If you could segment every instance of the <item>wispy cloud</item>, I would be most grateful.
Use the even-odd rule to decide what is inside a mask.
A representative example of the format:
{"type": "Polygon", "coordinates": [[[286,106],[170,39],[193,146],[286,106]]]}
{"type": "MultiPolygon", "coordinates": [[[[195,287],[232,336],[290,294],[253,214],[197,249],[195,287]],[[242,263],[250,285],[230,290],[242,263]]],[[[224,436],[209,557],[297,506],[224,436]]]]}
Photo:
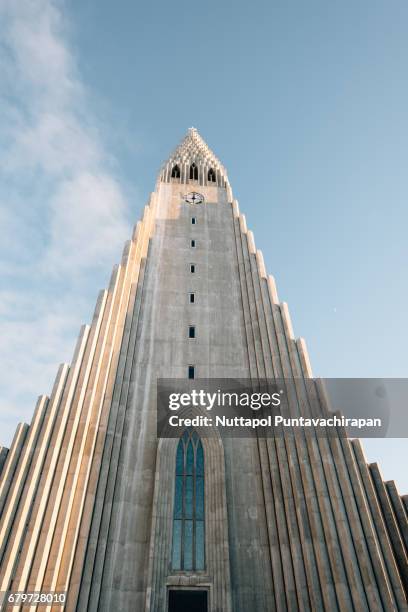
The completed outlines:
{"type": "MultiPolygon", "coordinates": [[[[0,271],[2,279],[1,302],[0,384],[2,389],[0,401],[0,417],[10,422],[31,418],[33,395],[49,390],[58,362],[69,359],[80,317],[91,315],[89,303],[81,293],[92,273],[115,260],[130,231],[127,202],[115,173],[115,161],[104,146],[102,130],[95,115],[70,41],[69,24],[60,2],[53,0],[0,0],[0,190],[0,221],[2,230],[0,271]]],[[[0,442],[10,440],[10,432],[3,430],[0,442]]]]}

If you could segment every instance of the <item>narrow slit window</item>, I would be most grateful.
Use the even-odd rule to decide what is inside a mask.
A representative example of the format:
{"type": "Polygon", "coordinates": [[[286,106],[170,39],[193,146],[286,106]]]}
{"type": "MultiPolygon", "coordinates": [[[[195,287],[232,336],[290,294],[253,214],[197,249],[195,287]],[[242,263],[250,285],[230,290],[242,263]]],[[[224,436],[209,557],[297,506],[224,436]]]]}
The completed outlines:
{"type": "Polygon", "coordinates": [[[195,303],[195,294],[193,293],[189,293],[189,303],[195,303]]]}
{"type": "Polygon", "coordinates": [[[188,331],[188,337],[191,339],[196,337],[196,331],[195,326],[189,326],[188,331]]]}
{"type": "Polygon", "coordinates": [[[196,269],[196,268],[195,264],[190,264],[190,271],[191,273],[195,273],[196,269]]]}
{"type": "Polygon", "coordinates": [[[195,366],[193,365],[189,365],[188,368],[188,379],[195,379],[195,366]]]}
{"type": "Polygon", "coordinates": [[[196,217],[192,217],[191,220],[191,224],[194,225],[196,224],[196,217]]]}
{"type": "Polygon", "coordinates": [[[191,247],[194,248],[196,247],[196,240],[192,239],[191,242],[191,247]]]}

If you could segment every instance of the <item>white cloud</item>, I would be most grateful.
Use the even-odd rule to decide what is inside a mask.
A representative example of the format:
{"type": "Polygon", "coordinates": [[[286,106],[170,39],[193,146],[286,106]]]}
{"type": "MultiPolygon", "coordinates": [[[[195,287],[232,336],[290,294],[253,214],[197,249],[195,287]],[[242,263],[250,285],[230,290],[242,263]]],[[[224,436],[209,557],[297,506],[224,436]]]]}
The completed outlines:
{"type": "Polygon", "coordinates": [[[126,205],[117,183],[109,175],[83,172],[76,175],[71,179],[62,182],[51,203],[52,213],[50,228],[50,245],[46,255],[45,262],[50,270],[63,271],[77,269],[89,262],[99,264],[112,260],[106,255],[110,252],[109,245],[117,244],[119,235],[121,245],[125,237],[129,237],[128,224],[124,221],[126,205]]]}
{"type": "Polygon", "coordinates": [[[45,108],[50,105],[62,107],[83,92],[83,87],[77,72],[75,61],[66,39],[67,23],[61,10],[61,3],[53,0],[0,0],[0,12],[2,19],[3,38],[8,52],[8,57],[12,59],[13,63],[4,62],[4,67],[10,79],[16,82],[14,86],[18,88],[20,93],[25,91],[29,94],[35,94],[35,99],[29,101],[34,110],[41,106],[45,108]]]}
{"type": "Polygon", "coordinates": [[[79,121],[71,113],[64,111],[55,111],[39,112],[33,121],[29,120],[23,125],[19,125],[14,138],[14,146],[9,154],[8,165],[8,170],[19,170],[22,164],[26,167],[53,175],[58,176],[75,173],[85,168],[97,168],[101,162],[103,155],[96,142],[90,138],[79,121]]]}
{"type": "Polygon", "coordinates": [[[0,210],[0,222],[5,233],[0,246],[2,283],[5,288],[0,294],[1,337],[0,352],[0,385],[2,389],[0,408],[0,424],[4,425],[0,442],[10,442],[11,432],[5,430],[12,421],[13,429],[20,416],[32,415],[33,404],[27,405],[27,398],[50,390],[58,364],[70,356],[82,316],[91,317],[92,307],[82,296],[82,288],[100,266],[118,260],[124,240],[130,236],[127,202],[113,168],[113,160],[104,145],[98,120],[93,113],[69,38],[69,25],[59,0],[0,0],[0,210]]]}

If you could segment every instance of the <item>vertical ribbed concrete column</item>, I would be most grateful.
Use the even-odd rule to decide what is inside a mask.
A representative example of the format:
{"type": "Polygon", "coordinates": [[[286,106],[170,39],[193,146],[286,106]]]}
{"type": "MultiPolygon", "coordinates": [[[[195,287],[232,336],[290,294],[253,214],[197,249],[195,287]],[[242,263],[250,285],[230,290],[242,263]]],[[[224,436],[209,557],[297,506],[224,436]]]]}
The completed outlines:
{"type": "Polygon", "coordinates": [[[0,514],[2,514],[3,509],[16,468],[18,464],[25,439],[29,426],[25,423],[20,423],[17,428],[13,438],[12,444],[9,451],[1,474],[0,487],[0,514]]]}
{"type": "Polygon", "coordinates": [[[0,446],[0,479],[2,474],[2,473],[7,457],[9,449],[3,446],[0,446]]]}
{"type": "Polygon", "coordinates": [[[404,506],[394,481],[389,481],[385,483],[385,484],[391,503],[402,537],[405,547],[406,552],[408,552],[408,533],[407,512],[404,506]]]}
{"type": "MultiPolygon", "coordinates": [[[[30,536],[25,540],[20,560],[20,565],[16,570],[16,578],[21,575],[25,590],[33,586],[27,587],[29,574],[37,577],[38,563],[47,551],[46,547],[42,547],[39,543],[43,534],[43,523],[47,510],[52,506],[55,511],[55,506],[50,505],[49,493],[55,476],[55,470],[58,464],[65,425],[70,413],[71,402],[88,339],[89,328],[84,327],[81,332],[74,355],[73,362],[64,385],[62,397],[59,401],[57,417],[52,427],[52,436],[48,446],[46,457],[42,470],[42,474],[31,513],[30,524],[30,536]],[[36,561],[36,551],[38,556],[36,561]]],[[[53,535],[52,528],[46,530],[49,538],[53,535]]]]}
{"type": "Polygon", "coordinates": [[[0,555],[2,566],[0,577],[1,583],[0,591],[7,591],[17,560],[18,550],[20,543],[19,539],[13,536],[14,530],[19,527],[19,522],[15,520],[26,481],[27,476],[29,472],[32,458],[35,452],[36,444],[47,409],[48,405],[48,398],[45,396],[40,396],[37,403],[33,418],[26,436],[19,460],[7,498],[3,511],[0,532],[0,555]]]}
{"type": "Polygon", "coordinates": [[[351,444],[353,449],[364,489],[366,495],[379,545],[381,549],[385,565],[396,602],[397,607],[402,607],[405,602],[405,594],[393,551],[385,524],[382,515],[378,499],[367,464],[361,444],[359,440],[353,440],[351,444]]]}
{"type": "Polygon", "coordinates": [[[408,559],[402,536],[384,483],[379,469],[377,463],[370,463],[369,468],[370,472],[378,498],[385,524],[392,544],[393,550],[406,592],[408,588],[408,559]]]}
{"type": "MultiPolygon", "coordinates": [[[[26,483],[19,508],[14,523],[13,538],[20,552],[25,542],[30,540],[32,524],[30,520],[35,498],[38,488],[56,417],[61,398],[68,375],[69,369],[68,365],[62,365],[57,375],[53,390],[49,401],[47,410],[36,445],[26,483]]],[[[27,576],[29,565],[30,564],[26,563],[13,572],[14,576],[14,584],[18,585],[19,590],[24,590],[25,586],[25,582],[20,583],[20,572],[27,576]]],[[[13,552],[10,557],[14,557],[13,552]]]]}

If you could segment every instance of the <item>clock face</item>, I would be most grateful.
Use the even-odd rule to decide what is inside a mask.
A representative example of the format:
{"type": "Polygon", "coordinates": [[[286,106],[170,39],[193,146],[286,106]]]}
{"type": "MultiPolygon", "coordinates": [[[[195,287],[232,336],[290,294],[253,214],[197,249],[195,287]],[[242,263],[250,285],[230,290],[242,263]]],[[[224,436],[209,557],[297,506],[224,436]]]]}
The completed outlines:
{"type": "Polygon", "coordinates": [[[204,197],[202,194],[195,192],[191,192],[184,196],[185,201],[189,203],[196,204],[202,203],[204,201],[204,197]]]}

